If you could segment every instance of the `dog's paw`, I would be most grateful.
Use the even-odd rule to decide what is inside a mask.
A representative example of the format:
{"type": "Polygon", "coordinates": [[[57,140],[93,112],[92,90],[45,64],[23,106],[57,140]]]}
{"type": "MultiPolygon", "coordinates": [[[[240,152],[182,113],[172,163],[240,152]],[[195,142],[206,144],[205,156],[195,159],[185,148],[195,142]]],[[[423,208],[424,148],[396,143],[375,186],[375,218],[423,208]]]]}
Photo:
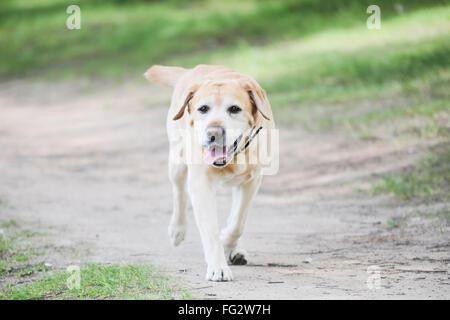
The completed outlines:
{"type": "Polygon", "coordinates": [[[237,247],[230,252],[228,256],[229,262],[234,265],[243,265],[247,264],[248,260],[247,261],[248,254],[246,250],[242,248],[237,247]]]}
{"type": "Polygon", "coordinates": [[[219,267],[208,267],[207,273],[206,276],[206,280],[211,281],[232,281],[233,278],[232,275],[231,269],[227,266],[221,266],[219,267]]]}
{"type": "Polygon", "coordinates": [[[186,227],[185,225],[175,224],[170,224],[168,228],[168,234],[171,242],[173,246],[177,246],[184,240],[186,232],[186,227]]]}

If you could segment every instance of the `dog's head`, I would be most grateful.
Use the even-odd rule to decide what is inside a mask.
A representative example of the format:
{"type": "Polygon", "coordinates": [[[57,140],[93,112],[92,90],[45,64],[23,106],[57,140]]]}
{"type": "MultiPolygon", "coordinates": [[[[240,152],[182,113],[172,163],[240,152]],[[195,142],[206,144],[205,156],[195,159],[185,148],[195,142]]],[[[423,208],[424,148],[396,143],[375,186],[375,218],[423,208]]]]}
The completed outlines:
{"type": "Polygon", "coordinates": [[[260,125],[264,118],[268,120],[271,115],[270,106],[264,91],[253,79],[246,80],[234,79],[223,81],[207,81],[191,86],[184,95],[184,102],[173,120],[179,120],[187,110],[190,124],[193,128],[198,142],[202,147],[206,163],[215,167],[224,167],[234,158],[234,150],[243,143],[252,128],[260,125]]]}

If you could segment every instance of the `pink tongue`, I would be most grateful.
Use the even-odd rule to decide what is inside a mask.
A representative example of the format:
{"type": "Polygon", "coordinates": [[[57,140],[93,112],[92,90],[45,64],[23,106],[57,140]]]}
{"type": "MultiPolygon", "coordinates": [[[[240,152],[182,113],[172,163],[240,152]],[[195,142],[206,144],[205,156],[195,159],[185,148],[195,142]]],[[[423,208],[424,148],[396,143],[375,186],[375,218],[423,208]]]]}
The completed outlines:
{"type": "Polygon", "coordinates": [[[205,161],[210,165],[214,163],[220,164],[224,164],[226,161],[226,147],[217,147],[214,149],[210,150],[206,150],[205,161]]]}

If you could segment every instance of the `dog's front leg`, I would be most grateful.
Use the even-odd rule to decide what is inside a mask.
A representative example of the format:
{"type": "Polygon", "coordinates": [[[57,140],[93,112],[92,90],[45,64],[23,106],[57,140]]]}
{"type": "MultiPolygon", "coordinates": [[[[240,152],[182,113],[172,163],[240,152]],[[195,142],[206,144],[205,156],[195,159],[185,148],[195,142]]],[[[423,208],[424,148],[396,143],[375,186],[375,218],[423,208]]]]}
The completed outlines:
{"type": "Polygon", "coordinates": [[[188,180],[189,193],[197,226],[199,230],[204,251],[205,258],[207,265],[207,269],[206,280],[217,281],[232,281],[232,273],[227,264],[224,253],[224,249],[219,236],[219,230],[217,218],[217,209],[215,191],[209,183],[205,175],[201,172],[190,170],[188,180]]]}
{"type": "Polygon", "coordinates": [[[232,264],[239,265],[243,265],[247,263],[247,253],[245,249],[241,248],[238,244],[240,238],[243,232],[245,223],[250,205],[260,186],[262,178],[260,175],[250,181],[240,186],[232,188],[232,204],[230,216],[229,215],[227,226],[221,231],[221,240],[224,246],[226,257],[232,264]]]}

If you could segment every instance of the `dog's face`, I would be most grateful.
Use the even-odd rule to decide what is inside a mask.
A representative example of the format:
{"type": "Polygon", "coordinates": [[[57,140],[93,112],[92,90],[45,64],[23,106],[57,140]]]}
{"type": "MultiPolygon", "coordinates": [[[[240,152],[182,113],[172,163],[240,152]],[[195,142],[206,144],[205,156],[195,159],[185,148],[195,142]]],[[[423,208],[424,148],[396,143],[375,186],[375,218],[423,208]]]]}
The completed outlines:
{"type": "Polygon", "coordinates": [[[190,119],[197,138],[197,142],[203,147],[204,153],[204,158],[207,164],[216,167],[225,167],[232,159],[235,150],[240,143],[242,139],[250,130],[253,126],[255,121],[256,108],[252,102],[248,92],[236,82],[230,81],[228,82],[210,82],[200,86],[193,96],[189,104],[190,119]]]}
{"type": "Polygon", "coordinates": [[[245,82],[234,80],[227,81],[206,81],[200,84],[192,85],[183,98],[184,102],[173,120],[182,118],[186,108],[188,109],[188,118],[190,125],[194,130],[197,141],[204,153],[204,158],[207,164],[219,168],[224,167],[230,163],[241,142],[245,141],[260,116],[269,119],[270,106],[263,90],[252,82],[245,82]]]}

